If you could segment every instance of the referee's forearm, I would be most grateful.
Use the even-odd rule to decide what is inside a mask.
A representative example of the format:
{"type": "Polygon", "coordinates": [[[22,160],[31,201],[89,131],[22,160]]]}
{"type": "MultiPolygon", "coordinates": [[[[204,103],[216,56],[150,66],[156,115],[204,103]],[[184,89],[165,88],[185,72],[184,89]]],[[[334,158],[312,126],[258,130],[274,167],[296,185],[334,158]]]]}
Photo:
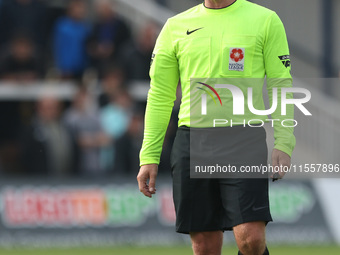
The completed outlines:
{"type": "Polygon", "coordinates": [[[149,93],[148,100],[145,117],[144,132],[144,136],[142,148],[140,152],[140,165],[153,164],[159,164],[165,135],[170,119],[173,106],[173,100],[167,96],[167,101],[164,97],[160,100],[151,93],[149,93]]]}
{"type": "MultiPolygon", "coordinates": [[[[277,97],[278,101],[277,104],[278,106],[276,111],[271,115],[273,120],[278,120],[274,122],[274,136],[275,140],[274,144],[274,148],[284,152],[290,156],[291,156],[293,151],[295,147],[296,142],[294,134],[294,105],[286,105],[286,115],[282,115],[281,102],[281,87],[291,87],[293,83],[289,82],[282,86],[277,86],[278,90],[277,97]]],[[[270,99],[270,103],[272,106],[273,102],[272,97],[273,97],[271,88],[270,90],[269,88],[268,93],[270,99]]],[[[292,93],[287,93],[285,98],[289,99],[293,98],[292,93]]],[[[288,80],[292,79],[285,79],[288,80]]]]}

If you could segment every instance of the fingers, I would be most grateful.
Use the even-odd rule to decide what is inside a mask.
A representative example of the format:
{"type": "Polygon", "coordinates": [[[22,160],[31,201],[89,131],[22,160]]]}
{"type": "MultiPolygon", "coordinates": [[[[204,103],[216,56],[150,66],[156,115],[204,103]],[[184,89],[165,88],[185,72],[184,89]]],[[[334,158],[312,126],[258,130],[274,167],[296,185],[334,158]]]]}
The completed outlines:
{"type": "Polygon", "coordinates": [[[147,184],[147,181],[148,177],[144,175],[140,175],[140,173],[137,177],[138,185],[140,192],[141,192],[146,196],[151,198],[152,196],[152,195],[149,190],[149,188],[147,184]]]}
{"type": "Polygon", "coordinates": [[[146,196],[151,198],[153,194],[157,193],[156,192],[156,187],[155,189],[157,173],[158,169],[157,170],[158,165],[144,165],[146,166],[142,166],[137,177],[138,184],[140,192],[141,192],[146,196]]]}
{"type": "Polygon", "coordinates": [[[270,177],[275,181],[279,179],[282,179],[286,173],[285,169],[288,168],[289,168],[291,160],[290,156],[284,152],[280,151],[281,150],[274,149],[272,153],[272,157],[273,175],[270,177]]]}
{"type": "Polygon", "coordinates": [[[279,173],[274,173],[271,177],[273,181],[274,182],[282,178],[279,173]]]}

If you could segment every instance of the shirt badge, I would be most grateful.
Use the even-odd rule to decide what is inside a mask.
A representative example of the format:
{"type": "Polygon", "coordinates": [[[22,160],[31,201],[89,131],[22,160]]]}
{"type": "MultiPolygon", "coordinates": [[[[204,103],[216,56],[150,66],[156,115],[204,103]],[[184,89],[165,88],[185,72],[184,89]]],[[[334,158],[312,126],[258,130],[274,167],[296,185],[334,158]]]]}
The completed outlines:
{"type": "Polygon", "coordinates": [[[229,70],[232,71],[244,71],[245,50],[245,49],[246,48],[230,48],[229,61],[229,70]]]}

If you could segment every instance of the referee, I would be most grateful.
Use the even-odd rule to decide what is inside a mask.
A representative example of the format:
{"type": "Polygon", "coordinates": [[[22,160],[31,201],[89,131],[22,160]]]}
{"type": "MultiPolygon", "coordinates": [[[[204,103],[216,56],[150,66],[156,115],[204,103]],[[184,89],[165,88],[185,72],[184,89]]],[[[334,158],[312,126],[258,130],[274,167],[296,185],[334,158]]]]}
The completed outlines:
{"type": "MultiPolygon", "coordinates": [[[[275,12],[245,0],[206,0],[202,3],[169,19],[160,33],[153,53],[150,72],[151,82],[146,109],[144,139],[140,155],[140,170],[137,178],[140,191],[147,197],[152,197],[156,192],[155,184],[163,142],[176,96],[176,89],[180,79],[182,91],[182,97],[179,115],[179,125],[171,156],[174,201],[176,212],[176,232],[190,234],[194,255],[221,255],[223,231],[232,229],[241,255],[256,255],[269,254],[266,244],[265,235],[266,224],[272,220],[269,208],[268,185],[268,178],[190,178],[190,156],[197,154],[200,158],[199,150],[193,144],[200,146],[210,139],[211,134],[217,134],[221,139],[208,148],[234,164],[241,165],[245,162],[254,165],[267,164],[266,134],[262,127],[229,126],[216,128],[211,125],[195,126],[196,122],[191,120],[191,83],[193,79],[202,78],[206,80],[227,78],[246,79],[266,79],[270,103],[274,88],[279,91],[284,87],[291,87],[292,83],[289,51],[284,26],[275,12]],[[198,141],[190,141],[190,133],[198,134],[198,141]]],[[[293,107],[288,106],[285,117],[281,115],[281,111],[277,110],[271,114],[272,119],[279,120],[273,122],[275,143],[272,158],[272,166],[289,166],[291,155],[295,145],[294,128],[281,125],[281,119],[294,119],[293,107]]],[[[253,94],[256,109],[264,109],[262,90],[263,83],[253,94]]],[[[203,84],[207,90],[212,89],[219,97],[220,103],[228,101],[222,90],[215,89],[208,84],[203,84]]],[[[246,113],[244,117],[246,121],[253,119],[253,115],[246,113]]],[[[280,172],[275,178],[282,178],[284,173],[280,172]]],[[[282,106],[278,95],[278,106],[282,106]]]]}

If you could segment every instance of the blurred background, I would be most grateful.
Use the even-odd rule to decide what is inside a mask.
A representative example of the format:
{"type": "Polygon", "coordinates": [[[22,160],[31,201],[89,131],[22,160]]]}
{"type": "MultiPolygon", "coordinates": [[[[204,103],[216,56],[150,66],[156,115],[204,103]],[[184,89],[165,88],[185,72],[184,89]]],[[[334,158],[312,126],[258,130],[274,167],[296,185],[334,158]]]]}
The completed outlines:
{"type": "MultiPolygon", "coordinates": [[[[177,126],[178,101],[176,102],[164,145],[159,174],[158,193],[155,199],[150,200],[140,196],[135,179],[140,166],[138,156],[142,141],[144,113],[149,82],[148,74],[152,50],[160,30],[168,18],[201,2],[194,0],[0,0],[0,197],[0,246],[9,248],[18,246],[51,247],[140,244],[145,245],[168,245],[189,243],[188,238],[174,233],[174,209],[172,203],[169,157],[177,126]]],[[[295,86],[309,89],[312,93],[312,100],[307,104],[314,117],[308,118],[297,112],[296,117],[300,124],[296,129],[297,145],[293,160],[295,164],[316,163],[339,164],[340,148],[340,82],[340,17],[340,0],[276,0],[268,1],[253,1],[276,11],[285,24],[291,52],[295,86]]],[[[340,221],[339,180],[335,178],[315,178],[307,180],[289,180],[271,186],[271,208],[276,222],[268,226],[268,242],[275,244],[302,245],[318,244],[327,245],[340,244],[340,221]]],[[[231,244],[233,239],[230,233],[225,236],[226,244],[231,244]]],[[[270,149],[274,142],[269,138],[268,143],[270,149]]],[[[272,137],[272,130],[268,128],[268,137],[272,137]]]]}

